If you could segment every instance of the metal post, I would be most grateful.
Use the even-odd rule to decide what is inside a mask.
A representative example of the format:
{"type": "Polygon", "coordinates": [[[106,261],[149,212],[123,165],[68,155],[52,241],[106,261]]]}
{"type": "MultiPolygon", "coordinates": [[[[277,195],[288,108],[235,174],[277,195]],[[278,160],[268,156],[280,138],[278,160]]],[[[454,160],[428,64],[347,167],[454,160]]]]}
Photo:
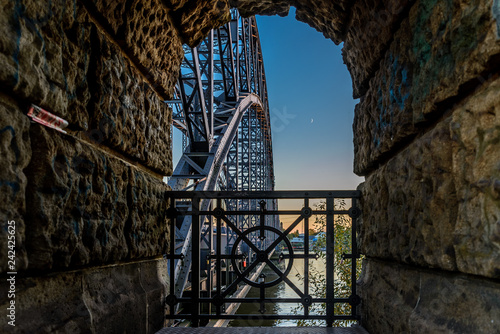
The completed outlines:
{"type": "Polygon", "coordinates": [[[331,196],[326,199],[326,208],[327,212],[326,221],[326,251],[327,249],[326,258],[326,278],[327,282],[326,291],[327,291],[326,296],[327,301],[326,304],[326,317],[327,327],[332,327],[334,318],[334,255],[335,257],[334,250],[334,200],[331,196]]]}
{"type": "MultiPolygon", "coordinates": [[[[304,221],[304,293],[307,297],[309,294],[309,218],[305,216],[304,221]]],[[[309,314],[309,307],[304,305],[304,315],[306,318],[309,314]]],[[[304,202],[304,207],[307,208],[309,207],[309,199],[305,197],[304,202]]]]}
{"type": "MultiPolygon", "coordinates": [[[[170,284],[169,289],[169,294],[171,297],[175,296],[175,289],[174,291],[175,283],[175,235],[177,216],[171,218],[170,223],[170,239],[169,264],[169,280],[170,284]]],[[[175,199],[170,197],[170,208],[175,212],[175,199]]],[[[170,305],[170,316],[175,314],[176,305],[170,305]]]]}
{"type": "MultiPolygon", "coordinates": [[[[208,92],[209,100],[209,127],[210,135],[213,136],[214,132],[214,50],[213,46],[214,36],[214,32],[215,31],[211,30],[209,36],[208,42],[209,54],[208,66],[209,70],[209,94],[208,92]]],[[[211,136],[208,140],[214,140],[211,136]]]]}
{"type": "Polygon", "coordinates": [[[199,314],[200,282],[200,217],[199,210],[200,200],[197,196],[192,199],[192,209],[193,213],[192,226],[192,264],[191,269],[192,281],[192,285],[191,289],[192,293],[192,303],[191,307],[192,311],[192,327],[199,327],[199,314]]]}
{"type": "MultiPolygon", "coordinates": [[[[221,244],[222,240],[221,235],[222,226],[220,217],[217,217],[216,234],[217,241],[216,246],[216,264],[217,286],[217,296],[221,296],[222,277],[221,276],[221,263],[222,259],[221,254],[221,244]]],[[[221,314],[221,306],[217,304],[216,309],[216,314],[219,315],[221,314]]],[[[217,201],[217,208],[220,208],[222,203],[220,198],[218,198],[217,201]]]]}
{"type": "MultiPolygon", "coordinates": [[[[357,258],[359,257],[358,253],[356,233],[357,227],[357,218],[352,216],[351,233],[351,243],[352,247],[351,252],[352,255],[351,260],[351,296],[357,296],[357,289],[356,285],[357,273],[357,258]]],[[[357,305],[352,305],[351,310],[351,315],[357,316],[357,305]]],[[[352,208],[357,208],[357,201],[354,197],[352,200],[352,208]]]]}
{"type": "MultiPolygon", "coordinates": [[[[212,216],[210,216],[209,219],[209,238],[210,244],[208,248],[209,250],[208,255],[209,257],[206,259],[203,259],[207,261],[207,288],[208,292],[207,295],[210,299],[212,297],[213,285],[214,285],[213,278],[212,262],[210,257],[211,256],[214,249],[213,229],[213,225],[212,216]]],[[[209,303],[208,308],[209,313],[211,313],[212,307],[211,303],[210,305],[209,303]]]]}

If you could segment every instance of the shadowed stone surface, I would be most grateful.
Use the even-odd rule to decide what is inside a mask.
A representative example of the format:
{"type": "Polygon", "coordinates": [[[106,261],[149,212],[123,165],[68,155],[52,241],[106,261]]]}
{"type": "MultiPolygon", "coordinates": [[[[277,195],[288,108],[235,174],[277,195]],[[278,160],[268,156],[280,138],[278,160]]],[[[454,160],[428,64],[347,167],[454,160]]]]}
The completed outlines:
{"type": "Polygon", "coordinates": [[[415,264],[425,267],[436,267],[495,278],[500,277],[500,132],[500,79],[495,79],[485,84],[461,104],[456,106],[452,116],[441,122],[431,131],[417,139],[397,156],[393,158],[368,177],[363,187],[363,212],[368,213],[370,218],[364,217],[361,229],[361,243],[363,253],[369,256],[415,264]]]}
{"type": "Polygon", "coordinates": [[[410,12],[410,28],[413,32],[410,58],[419,71],[415,71],[412,79],[413,111],[413,118],[415,122],[425,121],[437,109],[436,104],[456,95],[461,92],[462,86],[478,77],[480,81],[484,82],[485,78],[481,79],[484,71],[492,71],[495,66],[498,71],[498,62],[500,51],[500,41],[497,33],[497,22],[492,14],[493,0],[462,0],[457,3],[442,2],[435,0],[418,1],[410,12]]]}
{"type": "Polygon", "coordinates": [[[452,170],[452,151],[449,128],[449,119],[438,124],[436,128],[426,134],[367,178],[362,190],[362,210],[364,214],[360,235],[361,251],[367,256],[387,259],[427,267],[438,267],[448,270],[457,270],[454,249],[453,233],[456,223],[457,205],[452,170]]]}
{"type": "Polygon", "coordinates": [[[99,83],[93,92],[93,99],[91,123],[91,130],[85,133],[86,137],[93,142],[113,148],[126,156],[163,175],[168,175],[172,174],[171,142],[170,135],[171,109],[165,104],[142,78],[140,74],[127,60],[116,46],[108,41],[104,36],[98,34],[96,43],[99,47],[100,53],[95,68],[95,76],[99,83]]]}
{"type": "Polygon", "coordinates": [[[358,282],[362,299],[362,322],[369,333],[493,333],[497,332],[500,315],[500,283],[472,276],[417,269],[412,267],[368,259],[364,263],[363,275],[358,282]]]}
{"type": "Polygon", "coordinates": [[[127,11],[130,11],[132,2],[128,0],[128,7],[126,0],[116,0],[112,1],[108,0],[92,0],[85,3],[84,2],[84,6],[90,6],[89,2],[91,2],[93,6],[91,8],[95,9],[95,13],[100,16],[102,23],[106,24],[108,29],[110,28],[109,32],[114,36],[119,36],[123,37],[125,35],[126,25],[127,11]]]}
{"type": "MultiPolygon", "coordinates": [[[[165,298],[167,285],[166,269],[166,260],[153,260],[101,268],[92,268],[79,271],[39,277],[25,277],[17,276],[16,285],[16,333],[121,333],[118,323],[132,333],[153,333],[162,328],[164,312],[160,302],[165,298]]],[[[11,332],[12,328],[3,320],[0,324],[0,332],[11,332]]],[[[0,285],[0,294],[7,296],[7,286],[3,279],[0,285]]],[[[0,307],[5,310],[7,306],[2,298],[0,307]]]]}
{"type": "Polygon", "coordinates": [[[361,307],[362,322],[367,330],[371,333],[410,333],[408,323],[409,316],[417,304],[420,290],[420,278],[417,271],[407,271],[409,267],[405,267],[368,259],[363,260],[363,270],[360,278],[357,282],[359,294],[362,300],[361,307]]]}
{"type": "Polygon", "coordinates": [[[411,105],[413,97],[411,90],[412,86],[409,79],[412,75],[411,59],[401,56],[394,57],[393,54],[407,47],[405,43],[407,35],[410,30],[409,22],[406,20],[401,23],[401,28],[396,35],[388,51],[389,56],[382,60],[377,74],[370,82],[370,87],[366,95],[362,97],[355,109],[355,115],[353,129],[356,134],[354,141],[355,152],[354,171],[360,175],[367,174],[376,167],[377,163],[384,155],[388,155],[398,144],[402,143],[412,135],[418,133],[419,129],[414,126],[411,105]]]}
{"type": "Polygon", "coordinates": [[[272,0],[257,1],[253,0],[230,0],[230,5],[234,8],[238,8],[239,13],[244,17],[249,17],[257,14],[262,15],[278,15],[283,17],[288,15],[291,1],[285,0],[280,1],[272,0]]]}
{"type": "MultiPolygon", "coordinates": [[[[25,0],[6,2],[0,14],[0,85],[5,96],[0,95],[1,128],[12,126],[0,134],[2,161],[2,182],[1,213],[17,217],[19,270],[27,267],[23,238],[31,270],[19,275],[19,332],[156,332],[163,322],[164,279],[157,274],[167,272],[163,262],[116,264],[163,255],[168,246],[168,222],[165,217],[167,187],[159,180],[121,160],[143,165],[150,171],[167,174],[172,170],[169,135],[171,112],[161,101],[171,97],[183,54],[181,42],[194,46],[212,29],[230,21],[229,6],[238,6],[243,14],[286,14],[290,5],[297,7],[296,19],[304,21],[337,43],[345,39],[344,57],[353,77],[354,96],[362,96],[355,113],[355,172],[369,176],[363,188],[363,223],[360,227],[361,249],[369,256],[363,280],[364,320],[372,333],[439,332],[495,332],[499,317],[500,184],[499,85],[497,81],[500,47],[498,0],[348,1],[307,0],[273,1],[230,0],[78,1],[42,1],[25,0]],[[68,120],[73,136],[90,138],[90,143],[30,124],[21,115],[32,102],[68,120]],[[63,273],[54,270],[75,270],[83,266],[101,266],[63,273]],[[412,3],[408,14],[397,6],[412,3]],[[488,83],[476,91],[477,84],[488,83]]],[[[6,282],[0,284],[0,293],[5,296],[6,282]]],[[[2,230],[0,245],[6,240],[2,230]]]]}
{"type": "MultiPolygon", "coordinates": [[[[136,333],[153,333],[163,326],[166,271],[163,260],[120,265],[116,263],[161,256],[167,250],[169,225],[164,215],[168,202],[165,195],[169,189],[162,181],[148,174],[146,169],[169,175],[172,169],[170,142],[171,111],[162,100],[173,92],[183,53],[180,38],[166,7],[159,2],[127,1],[125,6],[120,2],[38,1],[24,0],[5,2],[0,15],[0,85],[4,93],[0,94],[0,143],[2,158],[0,173],[2,205],[0,211],[1,224],[0,245],[6,251],[7,220],[16,220],[16,268],[19,272],[16,282],[16,330],[20,333],[50,333],[123,332],[124,327],[136,333]],[[30,122],[25,115],[31,102],[70,122],[69,136],[30,122]],[[120,159],[147,166],[139,170],[120,159]],[[83,271],[59,272],[55,270],[77,270],[83,266],[91,266],[83,271]],[[112,263],[110,268],[91,268],[112,263]]],[[[7,251],[0,256],[2,273],[7,270],[7,251]]],[[[8,284],[4,279],[0,285],[0,294],[7,296],[8,284]]],[[[7,332],[7,322],[2,322],[0,332],[7,332]]]]}
{"type": "Polygon", "coordinates": [[[451,126],[453,145],[453,181],[457,189],[458,211],[457,223],[453,235],[458,267],[460,271],[492,277],[500,278],[500,78],[484,84],[469,100],[454,111],[451,126]]]}
{"type": "Polygon", "coordinates": [[[500,108],[500,80],[496,79],[483,85],[473,96],[456,106],[452,116],[441,122],[431,131],[415,141],[406,149],[368,177],[363,189],[363,224],[361,228],[362,252],[370,256],[417,264],[424,267],[434,267],[496,278],[500,278],[500,189],[500,108]]]}
{"type": "Polygon", "coordinates": [[[133,1],[132,11],[127,12],[125,35],[123,36],[128,47],[139,61],[141,66],[148,70],[148,75],[152,75],[154,79],[154,84],[162,86],[153,88],[166,94],[166,97],[172,97],[173,90],[177,81],[177,77],[183,55],[182,44],[178,32],[173,25],[172,18],[162,5],[161,1],[157,0],[144,2],[140,0],[133,1]]]}
{"type": "Polygon", "coordinates": [[[182,8],[177,1],[166,0],[167,4],[176,9],[171,15],[179,31],[182,41],[192,47],[196,46],[207,36],[211,29],[217,28],[231,21],[229,1],[225,0],[192,1],[183,2],[182,8]]]}
{"type": "Polygon", "coordinates": [[[343,59],[351,75],[353,83],[353,95],[355,99],[365,95],[368,88],[368,82],[380,65],[380,59],[382,59],[390,43],[394,37],[393,32],[397,30],[399,22],[405,16],[407,8],[412,2],[412,0],[378,0],[374,1],[355,1],[351,11],[352,15],[345,39],[343,51],[343,59]]]}
{"type": "Polygon", "coordinates": [[[167,268],[165,260],[154,260],[146,262],[122,265],[108,268],[102,268],[86,271],[83,278],[83,298],[93,318],[92,325],[93,332],[100,333],[113,333],[120,332],[117,323],[129,333],[150,333],[162,328],[165,314],[162,309],[161,301],[166,297],[167,268]]]}
{"type": "MultiPolygon", "coordinates": [[[[145,68],[150,68],[159,72],[151,75],[150,81],[159,83],[152,88],[145,78],[115,44],[103,36],[79,2],[57,0],[53,2],[40,1],[34,2],[27,0],[17,7],[10,2],[1,14],[0,35],[0,83],[6,89],[11,89],[28,107],[31,102],[69,121],[71,129],[83,130],[98,144],[104,144],[163,175],[170,175],[172,171],[170,145],[170,125],[171,111],[157,95],[156,91],[172,91],[181,62],[183,50],[176,31],[162,6],[156,6],[154,11],[150,12],[151,8],[135,9],[140,13],[131,13],[126,25],[121,21],[115,24],[117,32],[116,38],[128,43],[131,55],[145,68]],[[148,28],[142,27],[147,22],[148,28]],[[139,39],[143,44],[137,45],[139,39]]],[[[109,22],[115,22],[117,12],[105,12],[111,16],[109,22]]]]}
{"type": "Polygon", "coordinates": [[[185,6],[189,0],[164,0],[164,4],[168,7],[167,8],[174,10],[177,10],[185,6]]]}
{"type": "Polygon", "coordinates": [[[262,15],[274,15],[287,16],[290,6],[296,7],[296,19],[306,23],[320,32],[327,38],[338,44],[343,40],[346,27],[348,23],[350,10],[353,2],[346,0],[333,1],[323,0],[280,0],[276,1],[236,0],[230,0],[231,7],[236,7],[243,16],[262,15]]]}
{"type": "Polygon", "coordinates": [[[126,191],[129,180],[129,167],[116,159],[108,157],[95,149],[68,136],[59,134],[55,131],[37,125],[31,127],[30,133],[34,154],[26,172],[29,182],[26,194],[29,207],[27,214],[27,246],[30,263],[30,268],[46,269],[86,265],[92,263],[108,263],[121,260],[127,257],[128,247],[124,234],[124,225],[129,213],[127,202],[126,191]]]}
{"type": "Polygon", "coordinates": [[[331,1],[327,0],[298,0],[293,3],[296,8],[296,19],[306,23],[320,32],[327,38],[332,40],[336,45],[342,42],[349,17],[349,13],[352,2],[348,0],[331,1]]]}
{"type": "Polygon", "coordinates": [[[116,1],[104,0],[96,0],[83,3],[96,21],[111,35],[114,42],[118,44],[146,78],[157,92],[164,98],[171,98],[182,58],[183,54],[182,44],[177,29],[173,26],[172,17],[167,9],[160,0],[146,1],[130,1],[120,0],[116,1]]]}
{"type": "Polygon", "coordinates": [[[419,123],[434,119],[444,113],[454,101],[470,94],[471,86],[488,79],[482,74],[498,66],[498,58],[500,54],[500,41],[497,37],[497,25],[492,14],[492,0],[460,1],[460,6],[447,2],[437,2],[433,0],[420,0],[411,7],[409,18],[403,21],[400,29],[394,36],[394,40],[380,65],[380,69],[370,81],[368,92],[361,101],[356,114],[355,129],[355,172],[360,175],[367,175],[375,168],[380,159],[384,157],[421,130],[413,127],[419,123]]]}
{"type": "Polygon", "coordinates": [[[2,161],[2,168],[0,168],[0,203],[2,203],[0,213],[0,267],[0,272],[21,270],[27,267],[27,256],[25,248],[25,230],[24,215],[26,210],[25,193],[26,186],[28,181],[23,171],[28,164],[31,157],[31,148],[28,134],[30,125],[27,117],[22,114],[17,103],[8,96],[0,93],[0,153],[2,161]],[[15,261],[15,268],[8,269],[9,261],[15,261]],[[9,254],[8,250],[15,251],[9,254]],[[11,220],[15,222],[10,224],[11,220]]]}
{"type": "MultiPolygon", "coordinates": [[[[92,316],[86,306],[83,297],[83,286],[84,276],[81,272],[61,273],[45,277],[23,277],[16,275],[16,322],[15,333],[81,333],[90,332],[91,320],[92,316]]],[[[9,326],[6,321],[1,321],[0,326],[0,331],[4,333],[11,333],[13,327],[9,326]]],[[[3,279],[0,285],[0,292],[3,296],[7,296],[7,287],[3,279]]],[[[4,311],[7,307],[6,299],[2,298],[0,306],[4,311]]]]}
{"type": "Polygon", "coordinates": [[[20,2],[8,1],[3,5],[0,15],[0,82],[5,91],[10,91],[17,95],[21,100],[38,105],[52,112],[65,119],[76,128],[87,129],[88,125],[88,114],[86,107],[90,99],[89,84],[87,79],[91,52],[93,47],[90,42],[90,35],[94,27],[89,21],[89,17],[86,13],[81,11],[75,2],[59,0],[51,1],[40,1],[28,0],[20,2]]]}
{"type": "Polygon", "coordinates": [[[26,171],[29,181],[26,196],[30,209],[27,213],[28,228],[27,235],[27,247],[31,268],[45,269],[78,266],[97,263],[112,263],[123,259],[156,256],[164,253],[168,246],[168,226],[163,214],[168,204],[164,197],[169,188],[161,181],[148,176],[121,161],[72,138],[38,126],[32,126],[31,131],[32,148],[35,153],[26,171]]]}
{"type": "Polygon", "coordinates": [[[125,233],[129,247],[129,256],[133,258],[145,258],[165,254],[168,252],[169,240],[169,231],[170,221],[166,219],[166,212],[169,205],[169,201],[166,196],[168,188],[163,182],[137,170],[131,168],[128,192],[128,205],[130,213],[125,233]]]}

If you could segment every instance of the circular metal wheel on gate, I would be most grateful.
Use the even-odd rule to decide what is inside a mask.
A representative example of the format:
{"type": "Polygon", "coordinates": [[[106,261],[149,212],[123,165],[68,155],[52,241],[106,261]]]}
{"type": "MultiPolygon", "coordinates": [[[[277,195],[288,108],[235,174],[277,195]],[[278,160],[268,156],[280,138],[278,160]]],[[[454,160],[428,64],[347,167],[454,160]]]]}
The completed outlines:
{"type": "MultiPolygon", "coordinates": [[[[231,261],[236,274],[246,283],[254,287],[261,287],[268,288],[278,284],[289,274],[293,266],[293,248],[289,240],[284,233],[274,227],[266,226],[263,227],[259,226],[255,226],[244,231],[236,240],[233,245],[231,253],[231,261]],[[284,241],[289,253],[289,261],[284,272],[277,272],[273,269],[279,277],[272,281],[264,283],[253,281],[243,276],[236,263],[236,252],[240,243],[244,242],[243,237],[250,241],[249,234],[256,232],[263,230],[261,229],[274,233],[284,241]]],[[[262,250],[258,252],[255,261],[251,263],[260,262],[264,263],[270,261],[269,257],[271,250],[268,252],[262,250]]]]}

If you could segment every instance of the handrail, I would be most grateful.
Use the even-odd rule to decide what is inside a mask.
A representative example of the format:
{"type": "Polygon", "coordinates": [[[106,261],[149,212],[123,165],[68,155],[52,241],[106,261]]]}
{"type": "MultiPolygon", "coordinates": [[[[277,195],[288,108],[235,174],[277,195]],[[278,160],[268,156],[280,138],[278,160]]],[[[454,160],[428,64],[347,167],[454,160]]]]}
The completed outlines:
{"type": "Polygon", "coordinates": [[[335,216],[343,215],[351,219],[351,254],[342,254],[342,258],[351,259],[351,283],[356,281],[358,251],[356,240],[356,224],[361,212],[356,203],[361,195],[359,191],[352,190],[330,191],[314,191],[173,191],[168,193],[171,208],[167,211],[173,227],[188,216],[192,219],[192,244],[190,248],[191,254],[175,253],[175,231],[170,234],[170,251],[168,255],[170,272],[170,295],[165,299],[170,309],[167,319],[189,319],[194,327],[198,327],[200,320],[219,319],[301,319],[321,319],[326,321],[327,326],[332,326],[334,320],[359,320],[356,306],[360,303],[360,298],[356,294],[356,284],[351,284],[350,296],[346,298],[335,296],[334,289],[335,270],[334,265],[334,248],[335,216]],[[304,224],[304,240],[309,240],[310,218],[314,215],[324,215],[326,219],[326,296],[311,296],[309,289],[309,260],[318,256],[311,252],[309,242],[304,242],[304,254],[296,254],[287,236],[300,224],[304,224]],[[191,259],[191,296],[184,296],[174,291],[175,283],[173,273],[177,262],[189,255],[191,259]],[[304,314],[283,315],[265,314],[265,305],[277,302],[290,303],[301,303],[304,307],[304,314]],[[261,306],[261,314],[256,315],[227,314],[224,305],[228,303],[253,303],[258,302],[261,306]],[[284,281],[296,293],[298,297],[278,299],[265,297],[265,290],[284,281]],[[300,289],[287,277],[292,267],[294,259],[304,259],[304,290],[300,289]],[[263,263],[278,275],[276,280],[267,283],[264,279],[255,282],[248,277],[256,267],[262,267],[263,263]],[[246,284],[261,290],[260,298],[234,298],[233,294],[241,284],[246,284]],[[272,262],[270,255],[281,243],[289,250],[287,255],[281,254],[280,259],[288,258],[288,264],[282,269],[272,262]],[[303,199],[303,207],[298,210],[278,210],[277,199],[303,199]],[[282,231],[279,225],[279,215],[293,215],[298,217],[289,227],[282,231]],[[251,216],[256,223],[251,227],[242,230],[238,224],[238,216],[251,216]],[[336,303],[347,303],[351,305],[351,314],[335,314],[334,307],[336,303]],[[326,303],[326,314],[309,314],[309,308],[315,303],[326,303]],[[310,206],[310,199],[323,199],[326,204],[325,208],[314,210],[310,206]],[[190,314],[180,314],[174,310],[182,303],[190,303],[190,314]],[[335,199],[350,199],[350,207],[338,209],[334,204],[335,199]],[[224,234],[227,242],[230,233],[235,235],[234,242],[228,245],[225,251],[222,246],[224,234]],[[222,269],[224,261],[227,273],[231,268],[234,276],[223,281],[222,269]],[[206,272],[208,285],[202,290],[200,276],[202,271],[206,272]],[[258,203],[257,209],[249,210],[248,202],[258,203]],[[201,259],[201,248],[206,248],[207,257],[201,259]],[[244,244],[248,249],[245,254],[240,254],[240,248],[244,244]],[[230,200],[238,205],[225,206],[225,202],[230,200]],[[202,201],[210,204],[203,208],[199,207],[202,201]],[[246,267],[242,265],[242,260],[249,261],[246,267]],[[203,311],[199,305],[204,305],[203,311]]]}

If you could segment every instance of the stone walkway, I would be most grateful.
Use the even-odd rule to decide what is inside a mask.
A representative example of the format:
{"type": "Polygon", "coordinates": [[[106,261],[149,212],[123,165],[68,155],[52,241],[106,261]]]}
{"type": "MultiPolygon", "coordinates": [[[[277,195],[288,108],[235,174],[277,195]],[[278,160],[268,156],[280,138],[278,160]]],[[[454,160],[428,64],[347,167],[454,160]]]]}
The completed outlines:
{"type": "Polygon", "coordinates": [[[156,334],[231,334],[235,333],[242,334],[369,334],[366,330],[360,326],[356,325],[352,327],[342,328],[313,327],[228,327],[224,328],[204,327],[195,328],[183,327],[165,328],[157,332],[156,334]]]}

